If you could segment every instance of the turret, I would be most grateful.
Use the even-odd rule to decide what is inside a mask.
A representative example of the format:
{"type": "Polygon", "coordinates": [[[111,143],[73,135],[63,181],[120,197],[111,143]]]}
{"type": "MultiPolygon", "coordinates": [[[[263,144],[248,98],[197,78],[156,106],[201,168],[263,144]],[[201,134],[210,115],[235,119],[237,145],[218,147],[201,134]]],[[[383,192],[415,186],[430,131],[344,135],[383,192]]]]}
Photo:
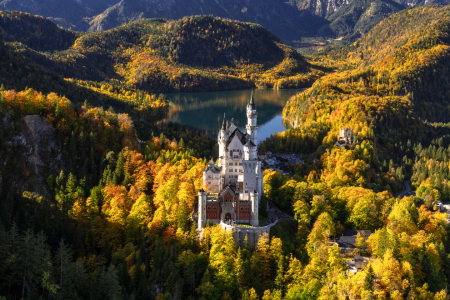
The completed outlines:
{"type": "Polygon", "coordinates": [[[206,225],[206,196],[207,194],[205,190],[202,189],[198,191],[199,200],[198,203],[198,228],[200,229],[205,227],[206,225]]]}
{"type": "Polygon", "coordinates": [[[225,114],[224,113],[224,117],[221,129],[220,129],[218,137],[219,151],[219,166],[225,166],[226,164],[226,160],[225,162],[226,156],[226,143],[227,135],[226,130],[227,132],[227,126],[225,118],[225,114]]]}
{"type": "Polygon", "coordinates": [[[253,96],[253,91],[251,97],[249,104],[247,106],[247,114],[248,122],[246,126],[246,129],[247,133],[250,137],[250,139],[254,145],[257,145],[257,128],[258,130],[257,121],[257,113],[255,103],[253,96]]]}
{"type": "Polygon", "coordinates": [[[225,115],[224,113],[224,117],[221,128],[219,132],[219,136],[218,139],[219,141],[227,139],[226,138],[226,128],[227,130],[226,125],[225,115]]]}
{"type": "Polygon", "coordinates": [[[250,224],[253,226],[258,226],[259,224],[259,220],[258,216],[259,210],[259,196],[257,191],[255,190],[251,192],[250,193],[251,209],[251,213],[250,224]]]}

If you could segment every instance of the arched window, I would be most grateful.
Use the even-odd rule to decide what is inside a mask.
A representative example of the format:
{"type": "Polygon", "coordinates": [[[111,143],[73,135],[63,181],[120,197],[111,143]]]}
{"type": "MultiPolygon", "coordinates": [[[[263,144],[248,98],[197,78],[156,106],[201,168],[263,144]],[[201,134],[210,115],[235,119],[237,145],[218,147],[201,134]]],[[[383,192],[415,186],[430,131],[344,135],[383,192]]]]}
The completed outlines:
{"type": "Polygon", "coordinates": [[[244,210],[244,208],[242,207],[239,209],[244,210]]]}

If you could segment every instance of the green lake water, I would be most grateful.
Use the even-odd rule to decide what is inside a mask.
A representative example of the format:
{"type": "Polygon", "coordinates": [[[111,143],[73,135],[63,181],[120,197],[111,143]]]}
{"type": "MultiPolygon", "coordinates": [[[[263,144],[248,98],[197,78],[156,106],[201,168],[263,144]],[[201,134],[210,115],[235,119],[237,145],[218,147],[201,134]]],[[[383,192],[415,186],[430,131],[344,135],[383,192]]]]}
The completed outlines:
{"type": "Polygon", "coordinates": [[[218,134],[225,112],[226,118],[230,122],[232,118],[235,125],[243,131],[247,122],[246,111],[246,106],[250,99],[253,90],[258,116],[258,142],[262,141],[275,132],[280,132],[285,130],[282,120],[282,110],[289,98],[303,90],[298,90],[250,89],[248,90],[241,90],[214,92],[190,93],[171,93],[165,94],[171,104],[167,120],[167,122],[176,122],[215,136],[218,134]]]}

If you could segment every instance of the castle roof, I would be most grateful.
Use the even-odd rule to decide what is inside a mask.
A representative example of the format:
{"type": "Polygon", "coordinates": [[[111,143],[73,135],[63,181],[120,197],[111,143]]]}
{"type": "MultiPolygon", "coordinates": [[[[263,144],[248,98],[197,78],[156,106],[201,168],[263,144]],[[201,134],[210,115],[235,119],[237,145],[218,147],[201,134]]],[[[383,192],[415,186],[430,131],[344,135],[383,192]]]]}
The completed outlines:
{"type": "Polygon", "coordinates": [[[238,128],[232,123],[229,128],[228,127],[229,132],[233,132],[238,128]]]}
{"type": "Polygon", "coordinates": [[[243,146],[248,147],[255,147],[256,145],[250,140],[248,140],[246,144],[243,146]]]}
{"type": "Polygon", "coordinates": [[[227,191],[231,191],[233,196],[234,196],[236,195],[236,191],[235,190],[231,185],[227,185],[224,190],[220,193],[222,195],[226,193],[227,191]]]}
{"type": "Polygon", "coordinates": [[[222,130],[226,130],[226,123],[225,118],[225,114],[224,112],[224,117],[222,125],[222,130]]]}
{"type": "Polygon", "coordinates": [[[222,168],[223,167],[219,167],[211,160],[204,172],[206,173],[206,172],[210,170],[211,172],[216,174],[221,172],[222,168]]]}
{"type": "Polygon", "coordinates": [[[246,144],[249,139],[248,135],[246,133],[242,133],[236,126],[234,130],[235,131],[232,131],[230,135],[228,137],[227,142],[227,146],[229,145],[235,136],[237,136],[237,137],[243,145],[246,144]]]}
{"type": "Polygon", "coordinates": [[[253,92],[252,92],[250,101],[248,105],[247,104],[247,109],[250,110],[254,110],[256,109],[253,95],[253,92]]]}

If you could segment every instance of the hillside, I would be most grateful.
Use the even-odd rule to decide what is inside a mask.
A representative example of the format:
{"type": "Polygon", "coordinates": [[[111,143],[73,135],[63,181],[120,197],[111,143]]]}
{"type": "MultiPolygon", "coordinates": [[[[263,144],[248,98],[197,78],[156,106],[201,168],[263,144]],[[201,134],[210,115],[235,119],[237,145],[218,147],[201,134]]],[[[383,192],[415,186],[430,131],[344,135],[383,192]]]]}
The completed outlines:
{"type": "Polygon", "coordinates": [[[107,32],[83,34],[67,47],[66,31],[43,30],[45,45],[33,42],[37,27],[30,25],[16,35],[23,40],[0,42],[0,200],[0,300],[8,299],[266,299],[446,299],[450,275],[448,214],[439,211],[437,200],[450,201],[450,123],[430,123],[449,120],[450,7],[429,6],[405,10],[389,17],[352,45],[345,47],[329,47],[307,60],[259,25],[205,17],[191,17],[172,22],[160,19],[140,20],[107,32]],[[279,222],[253,246],[238,247],[232,233],[210,223],[200,234],[192,217],[208,161],[217,159],[216,142],[197,132],[193,133],[180,125],[150,126],[164,115],[167,104],[164,97],[149,93],[152,89],[189,90],[252,85],[283,87],[306,85],[315,80],[312,87],[290,99],[282,115],[290,130],[274,135],[259,146],[260,151],[304,153],[298,165],[286,165],[294,175],[268,168],[263,171],[264,193],[258,213],[267,216],[265,200],[296,220],[279,222]],[[342,148],[335,145],[340,127],[351,127],[357,135],[354,144],[342,148]],[[349,252],[334,242],[348,231],[361,230],[355,237],[344,240],[356,247],[349,252]],[[393,197],[410,177],[418,196],[393,197]],[[355,274],[349,266],[354,264],[360,254],[366,263],[355,274]],[[52,44],[50,35],[58,36],[52,44]]]}
{"type": "MultiPolygon", "coordinates": [[[[102,82],[107,81],[113,85],[144,90],[148,93],[183,91],[210,91],[252,87],[256,85],[268,87],[299,87],[308,86],[327,70],[310,64],[292,48],[285,45],[274,35],[259,25],[226,20],[206,16],[186,18],[178,21],[168,21],[161,19],[140,20],[110,31],[77,35],[72,32],[53,27],[48,24],[27,26],[13,34],[5,32],[9,46],[15,53],[26,52],[35,65],[64,78],[71,78],[76,85],[78,80],[102,82]],[[32,41],[35,36],[40,36],[41,45],[32,41]],[[62,50],[56,51],[38,52],[42,50],[62,50]],[[47,44],[46,39],[53,42],[47,44]],[[12,43],[15,36],[17,41],[12,43]]],[[[20,22],[38,24],[42,19],[38,17],[34,23],[28,20],[31,16],[13,12],[15,22],[9,21],[8,13],[0,14],[0,22],[16,24],[8,27],[20,26],[20,22]]]]}
{"type": "Polygon", "coordinates": [[[100,13],[111,5],[116,4],[116,0],[94,0],[90,1],[62,0],[43,0],[39,1],[25,0],[0,0],[0,11],[18,11],[42,16],[47,18],[51,18],[55,23],[65,28],[80,31],[84,31],[88,29],[89,25],[87,20],[100,13]]]}
{"type": "Polygon", "coordinates": [[[426,5],[446,5],[450,3],[448,0],[426,1],[404,1],[378,0],[374,1],[358,0],[345,1],[335,0],[318,1],[302,0],[290,0],[288,3],[301,11],[307,11],[328,21],[328,26],[340,43],[348,43],[356,40],[368,32],[373,27],[381,21],[393,14],[407,8],[426,5]]]}
{"type": "Polygon", "coordinates": [[[406,1],[378,0],[374,1],[362,0],[343,1],[339,0],[316,1],[306,0],[290,0],[286,2],[281,2],[276,0],[248,1],[237,0],[227,1],[219,0],[215,1],[177,0],[172,1],[152,0],[107,0],[85,1],[63,0],[59,1],[47,0],[37,3],[33,1],[4,0],[0,2],[0,10],[10,11],[16,10],[46,17],[63,28],[81,31],[105,31],[144,18],[161,18],[177,20],[187,16],[202,15],[207,15],[245,22],[257,23],[268,29],[288,45],[297,45],[304,47],[319,40],[326,43],[346,43],[354,41],[367,32],[379,22],[390,15],[408,7],[435,4],[444,5],[448,4],[449,0],[417,1],[406,1]]]}
{"type": "Polygon", "coordinates": [[[43,52],[48,51],[54,51],[68,49],[80,34],[72,31],[62,29],[46,18],[25,13],[0,11],[0,37],[3,41],[10,42],[19,42],[34,50],[43,52]]]}
{"type": "Polygon", "coordinates": [[[325,77],[319,81],[308,91],[290,102],[286,108],[284,114],[287,122],[301,120],[303,111],[297,109],[306,98],[334,97],[351,99],[355,97],[374,97],[381,101],[399,99],[422,119],[426,119],[434,122],[445,122],[450,121],[447,112],[448,102],[446,94],[449,88],[447,81],[450,41],[448,37],[448,29],[450,25],[450,20],[448,16],[449,7],[429,6],[406,10],[396,14],[383,21],[363,37],[353,44],[344,48],[331,48],[317,55],[317,59],[331,59],[338,66],[342,66],[342,71],[325,77]]]}
{"type": "Polygon", "coordinates": [[[4,43],[0,40],[0,83],[4,89],[24,89],[28,87],[33,88],[44,93],[48,93],[53,92],[70,97],[73,101],[79,105],[87,101],[94,105],[109,107],[111,106],[119,112],[125,112],[139,118],[150,118],[155,122],[165,116],[168,109],[168,104],[166,100],[153,94],[151,94],[115,83],[77,81],[69,79],[65,79],[59,71],[64,67],[53,61],[45,55],[38,52],[34,51],[20,43],[4,43]]]}
{"type": "Polygon", "coordinates": [[[407,178],[412,175],[413,163],[416,159],[416,150],[439,142],[439,147],[447,146],[448,127],[430,122],[449,122],[449,68],[450,42],[448,31],[450,24],[449,7],[427,6],[402,11],[384,20],[363,37],[353,44],[343,48],[335,47],[319,52],[315,59],[336,67],[339,71],[321,78],[308,90],[290,99],[283,112],[284,121],[291,129],[267,142],[265,146],[269,150],[299,151],[310,153],[318,160],[312,165],[304,166],[301,173],[315,168],[319,177],[333,185],[338,185],[346,182],[380,191],[386,189],[392,191],[398,190],[401,186],[400,178],[407,178]],[[361,147],[352,148],[348,151],[333,148],[341,127],[350,127],[357,133],[361,147]],[[362,165],[346,165],[345,160],[351,156],[362,165]],[[343,169],[335,169],[340,163],[343,169]]]}
{"type": "Polygon", "coordinates": [[[142,18],[162,18],[178,20],[186,16],[201,15],[211,15],[218,17],[245,22],[257,23],[266,28],[287,43],[305,36],[332,35],[331,31],[324,30],[328,22],[320,18],[305,12],[294,10],[288,5],[275,0],[269,0],[257,1],[253,0],[247,1],[234,0],[230,1],[226,1],[222,0],[214,1],[177,0],[168,2],[164,1],[132,0],[123,0],[118,3],[97,16],[90,22],[91,26],[89,30],[92,31],[107,30],[132,21],[142,18]]]}
{"type": "Polygon", "coordinates": [[[318,1],[306,0],[291,0],[287,2],[281,2],[272,0],[256,1],[217,1],[205,2],[178,0],[169,2],[141,0],[123,0],[94,18],[90,23],[90,31],[99,31],[109,29],[142,18],[164,18],[177,20],[186,16],[204,14],[247,22],[258,23],[272,32],[286,43],[291,45],[303,40],[314,40],[314,38],[337,39],[345,41],[353,41],[366,33],[374,26],[385,18],[403,9],[410,7],[434,4],[445,5],[450,3],[448,0],[426,1],[404,1],[378,0],[374,1],[362,0],[343,1],[337,0],[318,1]]]}

